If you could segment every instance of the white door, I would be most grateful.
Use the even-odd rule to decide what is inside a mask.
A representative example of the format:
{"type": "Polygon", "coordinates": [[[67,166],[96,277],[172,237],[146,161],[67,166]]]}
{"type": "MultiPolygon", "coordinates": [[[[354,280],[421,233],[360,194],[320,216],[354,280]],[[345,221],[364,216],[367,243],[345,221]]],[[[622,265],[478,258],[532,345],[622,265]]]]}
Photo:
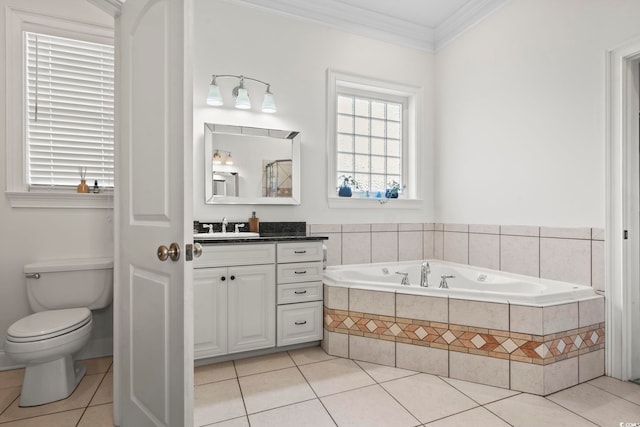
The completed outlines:
{"type": "Polygon", "coordinates": [[[195,270],[193,282],[194,306],[194,335],[195,359],[227,354],[227,267],[218,268],[204,268],[195,270]]]}
{"type": "Polygon", "coordinates": [[[114,332],[115,343],[114,412],[116,425],[127,427],[162,426],[193,426],[193,332],[192,263],[186,261],[186,244],[192,244],[192,82],[191,39],[187,32],[191,21],[191,0],[127,0],[122,6],[120,16],[116,19],[117,85],[117,112],[116,261],[114,332]],[[157,252],[161,246],[169,247],[173,242],[181,249],[176,260],[161,261],[157,252]]]}

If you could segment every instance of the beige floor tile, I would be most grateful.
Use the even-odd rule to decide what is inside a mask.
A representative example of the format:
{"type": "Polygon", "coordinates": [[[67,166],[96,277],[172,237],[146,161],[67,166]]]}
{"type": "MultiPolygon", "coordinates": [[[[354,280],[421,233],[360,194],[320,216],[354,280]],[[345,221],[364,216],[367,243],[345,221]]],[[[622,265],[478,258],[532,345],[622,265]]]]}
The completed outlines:
{"type": "Polygon", "coordinates": [[[323,361],[333,359],[336,357],[329,355],[319,346],[310,347],[294,350],[289,351],[290,356],[294,361],[296,365],[301,365],[323,361]]]}
{"type": "Polygon", "coordinates": [[[520,427],[539,427],[543,426],[564,427],[595,426],[591,422],[540,396],[532,395],[524,393],[486,405],[485,408],[512,425],[520,427]]]}
{"type": "Polygon", "coordinates": [[[424,423],[432,421],[476,407],[476,403],[436,376],[425,374],[420,374],[380,384],[387,391],[414,416],[424,423]]]}
{"type": "Polygon", "coordinates": [[[592,385],[584,383],[546,397],[550,400],[573,412],[577,413],[595,423],[603,426],[618,425],[622,422],[640,422],[640,406],[618,397],[592,385]]]}
{"type": "Polygon", "coordinates": [[[15,387],[0,389],[0,414],[7,408],[12,404],[20,394],[21,387],[17,386],[19,387],[15,387]]]}
{"type": "Polygon", "coordinates": [[[417,375],[417,372],[409,370],[397,368],[361,361],[355,361],[369,375],[377,382],[380,383],[413,375],[417,375]]]}
{"type": "Polygon", "coordinates": [[[8,388],[22,385],[24,374],[24,369],[14,369],[16,370],[0,371],[0,389],[4,388],[8,388]]]}
{"type": "Polygon", "coordinates": [[[609,392],[619,397],[623,398],[639,405],[640,405],[640,385],[634,383],[623,381],[610,377],[602,376],[589,382],[589,384],[609,392]]]}
{"type": "Polygon", "coordinates": [[[452,386],[478,403],[482,405],[518,394],[520,392],[511,390],[465,381],[449,378],[440,377],[452,386]]]}
{"type": "Polygon", "coordinates": [[[77,409],[68,411],[36,417],[14,421],[1,425],[4,427],[75,427],[83,413],[84,409],[77,409]]]}
{"type": "Polygon", "coordinates": [[[223,381],[197,386],[195,387],[194,410],[194,426],[202,426],[246,415],[241,393],[236,379],[223,381]]]}
{"type": "Polygon", "coordinates": [[[79,361],[87,368],[86,374],[88,375],[100,373],[104,373],[108,372],[111,367],[113,358],[110,356],[106,357],[96,358],[83,360],[79,361]]]}
{"type": "Polygon", "coordinates": [[[267,354],[267,355],[238,360],[234,362],[238,376],[244,376],[276,370],[296,366],[287,352],[278,352],[280,353],[267,354]]]}
{"type": "Polygon", "coordinates": [[[354,362],[348,359],[337,358],[332,360],[301,366],[299,368],[315,392],[320,396],[325,396],[374,384],[374,381],[354,362]]]}
{"type": "Polygon", "coordinates": [[[316,397],[312,390],[296,367],[258,374],[239,378],[242,393],[248,414],[254,413],[315,398],[316,397]]]}
{"type": "Polygon", "coordinates": [[[113,427],[114,424],[113,419],[113,406],[110,402],[109,404],[94,406],[87,408],[80,421],[77,427],[113,427]]]}
{"type": "Polygon", "coordinates": [[[194,370],[194,381],[195,385],[199,385],[219,381],[236,378],[236,373],[233,361],[227,361],[229,362],[218,363],[196,367],[194,370]]]}
{"type": "Polygon", "coordinates": [[[336,425],[318,399],[314,399],[309,401],[299,403],[255,414],[249,415],[249,419],[252,427],[271,427],[275,426],[282,427],[333,427],[336,425]]]}
{"type": "Polygon", "coordinates": [[[242,416],[244,417],[241,417],[217,423],[207,425],[207,426],[226,427],[250,427],[249,421],[248,420],[246,416],[242,416]]]}
{"type": "Polygon", "coordinates": [[[473,409],[454,415],[429,423],[425,424],[425,426],[434,427],[461,427],[465,426],[482,427],[507,427],[511,426],[498,417],[482,407],[478,407],[473,409]]]}
{"type": "Polygon", "coordinates": [[[15,400],[0,417],[0,423],[4,422],[32,417],[86,407],[89,403],[104,375],[105,374],[96,374],[92,375],[86,375],[81,381],[74,392],[66,399],[38,406],[22,408],[19,407],[19,401],[15,400]]]}
{"type": "Polygon", "coordinates": [[[338,426],[363,427],[393,427],[415,426],[419,424],[418,420],[414,417],[386,392],[378,384],[321,398],[324,405],[338,426]]]}
{"type": "Polygon", "coordinates": [[[108,372],[104,377],[91,401],[90,406],[102,405],[113,402],[113,372],[108,372]]]}

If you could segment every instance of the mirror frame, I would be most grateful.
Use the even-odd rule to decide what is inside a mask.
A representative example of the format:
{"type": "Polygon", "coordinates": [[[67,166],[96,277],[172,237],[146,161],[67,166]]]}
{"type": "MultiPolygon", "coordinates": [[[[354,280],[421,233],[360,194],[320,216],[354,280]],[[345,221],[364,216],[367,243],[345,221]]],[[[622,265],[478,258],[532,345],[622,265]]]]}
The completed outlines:
{"type": "Polygon", "coordinates": [[[300,176],[301,172],[300,161],[300,132],[292,131],[210,123],[204,123],[204,147],[205,177],[204,196],[205,204],[214,205],[218,204],[253,205],[300,205],[300,176]],[[266,138],[291,142],[292,178],[292,192],[291,197],[232,197],[214,196],[212,180],[213,167],[212,162],[213,150],[213,137],[217,134],[242,135],[254,138],[266,138]]]}

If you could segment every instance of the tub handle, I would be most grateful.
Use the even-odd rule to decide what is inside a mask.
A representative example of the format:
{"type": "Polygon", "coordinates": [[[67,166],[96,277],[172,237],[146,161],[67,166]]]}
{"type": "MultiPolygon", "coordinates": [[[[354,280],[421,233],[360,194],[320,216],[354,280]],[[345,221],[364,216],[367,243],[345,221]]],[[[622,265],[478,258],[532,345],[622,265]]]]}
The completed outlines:
{"type": "Polygon", "coordinates": [[[441,280],[439,288],[449,288],[448,286],[447,279],[455,278],[455,275],[451,275],[443,274],[441,276],[441,280]]]}
{"type": "Polygon", "coordinates": [[[40,279],[40,273],[33,273],[29,274],[26,274],[25,277],[29,279],[40,279]]]}
{"type": "Polygon", "coordinates": [[[297,325],[304,325],[308,322],[306,320],[304,321],[300,321],[302,322],[298,321],[294,322],[296,326],[297,325]]]}

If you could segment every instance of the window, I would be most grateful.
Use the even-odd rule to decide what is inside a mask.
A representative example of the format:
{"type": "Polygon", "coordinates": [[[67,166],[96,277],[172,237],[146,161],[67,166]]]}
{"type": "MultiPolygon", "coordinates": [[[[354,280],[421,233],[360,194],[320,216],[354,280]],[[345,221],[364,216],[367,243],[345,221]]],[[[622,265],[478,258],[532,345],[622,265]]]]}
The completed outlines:
{"type": "Polygon", "coordinates": [[[27,179],[29,189],[42,187],[75,188],[79,182],[81,171],[91,186],[96,179],[102,188],[113,187],[114,176],[114,50],[113,46],[79,40],[29,32],[25,32],[26,53],[25,58],[26,107],[27,179]]]}
{"type": "Polygon", "coordinates": [[[417,119],[420,115],[422,90],[417,87],[338,72],[329,70],[327,91],[328,136],[328,194],[330,207],[351,206],[360,203],[370,207],[368,203],[358,201],[364,199],[376,199],[386,202],[386,190],[399,186],[399,201],[405,202],[418,200],[420,179],[417,167],[418,152],[419,124],[417,119]],[[355,180],[357,186],[351,198],[338,197],[338,188],[346,177],[355,180]]]}

